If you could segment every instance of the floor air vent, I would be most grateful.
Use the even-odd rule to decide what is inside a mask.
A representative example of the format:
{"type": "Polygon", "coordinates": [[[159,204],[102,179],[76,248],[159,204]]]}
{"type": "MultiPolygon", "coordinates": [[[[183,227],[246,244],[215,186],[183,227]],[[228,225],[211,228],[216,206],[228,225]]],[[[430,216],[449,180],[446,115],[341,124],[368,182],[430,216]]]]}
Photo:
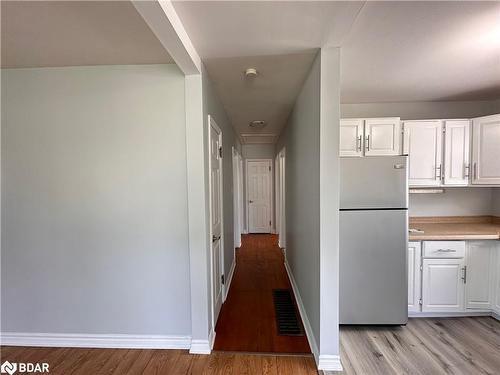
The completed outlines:
{"type": "Polygon", "coordinates": [[[278,335],[301,336],[304,334],[296,309],[291,291],[287,289],[273,289],[273,298],[278,330],[278,335]]]}

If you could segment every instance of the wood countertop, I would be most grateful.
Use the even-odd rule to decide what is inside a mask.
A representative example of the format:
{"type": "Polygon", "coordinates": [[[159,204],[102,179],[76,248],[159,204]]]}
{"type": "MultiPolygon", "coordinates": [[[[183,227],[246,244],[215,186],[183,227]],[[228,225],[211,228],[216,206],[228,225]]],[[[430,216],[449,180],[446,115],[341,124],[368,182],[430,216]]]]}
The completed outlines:
{"type": "Polygon", "coordinates": [[[410,229],[415,229],[422,230],[423,233],[409,232],[409,241],[432,240],[496,240],[500,239],[500,218],[492,216],[479,216],[461,217],[456,216],[452,217],[410,217],[409,224],[410,229]]]}

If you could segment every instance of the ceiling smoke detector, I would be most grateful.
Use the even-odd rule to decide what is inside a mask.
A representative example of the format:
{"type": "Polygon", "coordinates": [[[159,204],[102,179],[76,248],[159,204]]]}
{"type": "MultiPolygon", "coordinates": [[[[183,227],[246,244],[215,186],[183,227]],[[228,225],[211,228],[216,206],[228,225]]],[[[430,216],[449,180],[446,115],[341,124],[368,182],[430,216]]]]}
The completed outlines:
{"type": "Polygon", "coordinates": [[[257,70],[254,68],[247,68],[245,72],[245,76],[248,78],[253,78],[257,76],[258,74],[257,70]]]}
{"type": "Polygon", "coordinates": [[[262,128],[266,126],[266,122],[263,120],[255,120],[250,122],[249,127],[256,129],[258,129],[262,128]]]}

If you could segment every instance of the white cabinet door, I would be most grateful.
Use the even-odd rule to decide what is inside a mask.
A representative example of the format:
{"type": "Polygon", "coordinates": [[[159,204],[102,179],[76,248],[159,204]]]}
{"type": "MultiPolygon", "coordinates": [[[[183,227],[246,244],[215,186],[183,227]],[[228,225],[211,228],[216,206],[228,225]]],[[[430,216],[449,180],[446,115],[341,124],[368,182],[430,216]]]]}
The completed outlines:
{"type": "Polygon", "coordinates": [[[365,119],[365,155],[368,156],[391,155],[398,155],[401,153],[400,148],[402,135],[401,134],[401,126],[400,118],[381,118],[365,119]]]}
{"type": "Polygon", "coordinates": [[[363,125],[364,121],[361,119],[341,119],[340,122],[340,156],[363,156],[363,143],[364,135],[363,130],[364,126],[363,125]]]}
{"type": "Polygon", "coordinates": [[[444,185],[468,185],[469,180],[470,168],[469,152],[470,146],[470,138],[469,134],[470,124],[470,120],[448,120],[444,122],[445,131],[444,174],[444,185]]]}
{"type": "Polygon", "coordinates": [[[465,294],[466,308],[477,309],[491,309],[491,304],[492,284],[493,280],[492,275],[492,241],[469,241],[466,252],[466,265],[465,294]]]}
{"type": "Polygon", "coordinates": [[[421,287],[421,268],[421,246],[420,242],[410,242],[408,245],[407,261],[408,267],[408,312],[420,312],[421,287]]]}
{"type": "Polygon", "coordinates": [[[440,186],[442,175],[441,171],[442,159],[442,121],[410,121],[404,123],[404,138],[403,142],[404,148],[403,153],[409,155],[409,186],[440,186]]]}
{"type": "Polygon", "coordinates": [[[422,288],[422,312],[452,312],[463,311],[464,307],[464,287],[463,278],[465,269],[464,266],[464,259],[423,259],[422,288]]]}
{"type": "Polygon", "coordinates": [[[473,119],[473,130],[472,157],[473,175],[472,184],[500,185],[500,115],[496,115],[483,117],[473,119]]]}

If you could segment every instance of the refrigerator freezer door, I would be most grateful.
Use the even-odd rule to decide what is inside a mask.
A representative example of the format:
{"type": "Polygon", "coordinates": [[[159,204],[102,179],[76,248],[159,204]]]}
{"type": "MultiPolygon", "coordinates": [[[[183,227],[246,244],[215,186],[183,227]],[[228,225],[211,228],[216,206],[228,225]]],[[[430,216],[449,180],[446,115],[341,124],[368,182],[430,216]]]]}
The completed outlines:
{"type": "Polygon", "coordinates": [[[340,158],[340,209],[389,208],[408,208],[407,156],[383,156],[381,157],[347,158],[340,158]]]}
{"type": "Polygon", "coordinates": [[[408,315],[407,304],[407,210],[393,210],[371,211],[344,211],[340,213],[340,299],[339,303],[341,324],[378,324],[383,325],[406,324],[408,315]]]}

